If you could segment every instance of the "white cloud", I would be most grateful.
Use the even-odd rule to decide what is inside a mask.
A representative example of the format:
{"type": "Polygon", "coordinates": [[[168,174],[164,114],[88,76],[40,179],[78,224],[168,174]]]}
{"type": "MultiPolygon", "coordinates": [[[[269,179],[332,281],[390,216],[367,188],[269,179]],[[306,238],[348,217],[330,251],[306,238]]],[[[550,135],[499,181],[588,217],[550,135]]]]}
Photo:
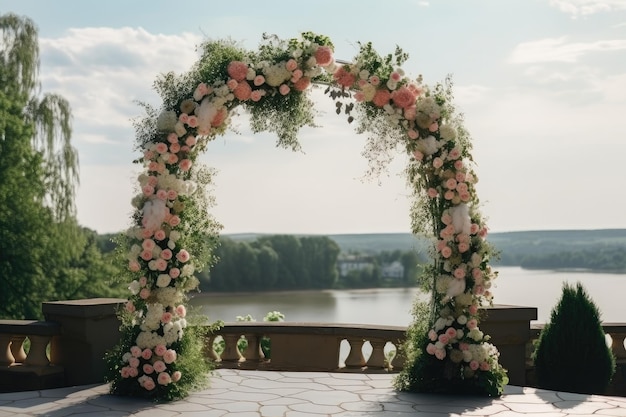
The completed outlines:
{"type": "Polygon", "coordinates": [[[561,37],[557,38],[550,38],[534,41],[521,43],[516,46],[509,58],[509,62],[516,64],[528,64],[552,62],[575,63],[583,56],[591,53],[602,52],[618,51],[626,49],[626,39],[602,40],[590,42],[567,42],[567,37],[561,37]]]}
{"type": "Polygon", "coordinates": [[[599,13],[608,12],[626,9],[626,0],[550,0],[550,5],[557,8],[564,13],[569,14],[573,19],[599,13]]]}

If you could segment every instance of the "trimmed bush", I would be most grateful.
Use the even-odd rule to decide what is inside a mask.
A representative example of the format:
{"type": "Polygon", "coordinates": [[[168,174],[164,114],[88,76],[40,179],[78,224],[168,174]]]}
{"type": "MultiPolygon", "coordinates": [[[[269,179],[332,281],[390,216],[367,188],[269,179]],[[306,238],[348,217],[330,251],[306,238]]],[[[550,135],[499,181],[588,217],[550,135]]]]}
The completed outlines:
{"type": "Polygon", "coordinates": [[[598,308],[586,293],[581,283],[571,286],[566,283],[563,287],[561,298],[551,313],[551,320],[542,330],[533,356],[538,386],[545,389],[578,393],[600,394],[605,392],[615,371],[615,359],[611,349],[607,346],[598,308]]]}

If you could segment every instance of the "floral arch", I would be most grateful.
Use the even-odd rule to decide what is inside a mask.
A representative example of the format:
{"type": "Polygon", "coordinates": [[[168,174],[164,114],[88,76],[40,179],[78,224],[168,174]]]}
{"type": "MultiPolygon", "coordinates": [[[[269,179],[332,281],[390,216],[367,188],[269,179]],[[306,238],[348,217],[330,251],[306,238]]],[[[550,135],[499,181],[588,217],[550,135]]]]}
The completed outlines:
{"type": "Polygon", "coordinates": [[[433,236],[432,264],[424,274],[424,287],[433,294],[427,307],[416,301],[415,317],[403,349],[408,365],[395,381],[399,390],[500,395],[508,379],[498,360],[498,351],[478,327],[480,307],[491,303],[490,285],[497,274],[488,266],[492,251],[485,239],[487,228],[478,208],[469,136],[452,103],[451,82],[428,86],[420,78],[410,79],[400,68],[408,57],[399,47],[392,55],[380,56],[369,43],[360,45],[359,53],[349,64],[334,60],[331,39],[308,32],[287,41],[266,35],[258,51],[247,51],[228,41],[211,41],[202,45],[202,57],[186,75],[165,74],[154,83],[164,102],[159,110],[146,105],[147,116],[136,123],[139,160],[144,169],[138,180],[140,190],[134,200],[133,226],[121,237],[131,295],[120,315],[122,322],[122,340],[107,356],[112,394],[145,396],[160,401],[181,398],[202,384],[210,367],[203,358],[201,326],[189,326],[185,305],[186,293],[199,285],[193,273],[213,263],[212,251],[219,235],[219,226],[208,214],[210,198],[205,187],[211,180],[211,171],[195,163],[208,142],[227,131],[232,115],[241,107],[250,113],[253,132],[272,131],[278,136],[278,146],[299,150],[297,136],[301,127],[314,124],[313,104],[308,95],[311,84],[325,84],[325,93],[336,101],[337,112],[356,124],[356,132],[368,134],[365,151],[372,173],[381,170],[398,148],[411,155],[405,175],[415,197],[411,215],[413,233],[433,236]]]}

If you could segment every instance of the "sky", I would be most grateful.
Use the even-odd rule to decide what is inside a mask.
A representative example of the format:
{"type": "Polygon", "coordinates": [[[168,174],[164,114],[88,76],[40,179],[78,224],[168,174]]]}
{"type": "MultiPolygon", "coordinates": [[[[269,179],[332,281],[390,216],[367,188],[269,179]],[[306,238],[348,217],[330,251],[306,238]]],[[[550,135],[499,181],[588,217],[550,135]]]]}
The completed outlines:
{"type": "MultiPolygon", "coordinates": [[[[370,42],[383,55],[394,51],[396,44],[410,55],[402,69],[412,78],[422,73],[426,84],[433,85],[452,75],[456,103],[471,134],[481,210],[491,231],[626,228],[626,200],[624,167],[626,141],[626,0],[381,0],[295,2],[282,0],[222,2],[212,1],[110,0],[97,2],[80,0],[0,0],[0,14],[11,12],[31,18],[39,28],[42,92],[62,94],[73,108],[73,142],[79,153],[81,181],[76,201],[79,224],[102,233],[116,233],[129,227],[139,167],[131,162],[138,157],[132,121],[144,113],[137,102],[161,105],[152,85],[159,73],[187,71],[198,58],[196,47],[204,41],[231,38],[252,51],[258,47],[263,33],[275,34],[284,39],[298,37],[301,32],[312,31],[332,38],[336,58],[348,61],[358,53],[358,43],[370,42]]],[[[362,180],[368,164],[361,154],[366,139],[334,113],[332,100],[313,90],[320,127],[301,130],[302,153],[276,148],[272,134],[251,134],[244,114],[233,119],[236,130],[214,140],[200,160],[218,171],[211,191],[217,203],[210,211],[223,226],[223,233],[273,233],[318,234],[410,232],[409,193],[402,172],[408,159],[400,153],[383,176],[373,181],[362,180]]]]}

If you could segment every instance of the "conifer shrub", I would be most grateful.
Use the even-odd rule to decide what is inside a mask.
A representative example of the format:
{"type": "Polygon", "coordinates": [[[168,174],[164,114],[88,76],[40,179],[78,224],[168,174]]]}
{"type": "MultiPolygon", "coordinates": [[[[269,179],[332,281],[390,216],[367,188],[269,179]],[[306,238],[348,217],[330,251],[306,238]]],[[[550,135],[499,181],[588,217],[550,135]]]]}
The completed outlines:
{"type": "Polygon", "coordinates": [[[588,295],[580,282],[574,286],[564,283],[561,299],[551,312],[550,322],[546,324],[541,333],[533,355],[538,386],[545,389],[588,394],[605,393],[615,371],[615,359],[611,350],[607,345],[601,322],[599,309],[588,295]]]}

